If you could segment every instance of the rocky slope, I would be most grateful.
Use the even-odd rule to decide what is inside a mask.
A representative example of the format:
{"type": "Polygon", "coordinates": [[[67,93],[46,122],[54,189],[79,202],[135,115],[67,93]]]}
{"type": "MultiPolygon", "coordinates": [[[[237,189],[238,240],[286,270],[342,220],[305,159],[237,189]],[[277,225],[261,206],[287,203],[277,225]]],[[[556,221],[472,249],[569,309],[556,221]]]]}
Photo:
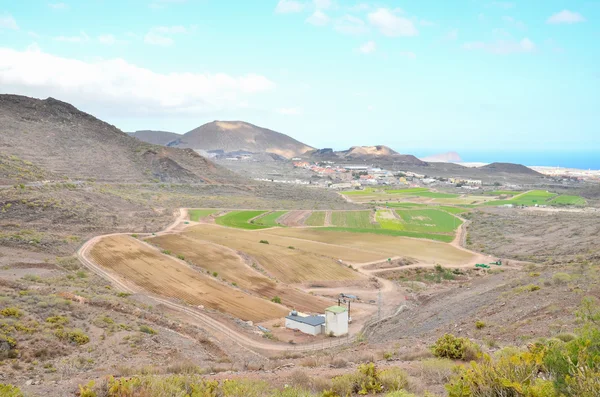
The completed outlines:
{"type": "Polygon", "coordinates": [[[303,154],[313,148],[284,134],[271,130],[240,121],[215,121],[203,125],[183,135],[176,141],[169,144],[169,146],[180,148],[189,148],[197,150],[230,152],[243,151],[254,153],[271,153],[290,158],[303,154]]]}
{"type": "MultiPolygon", "coordinates": [[[[14,95],[0,95],[0,156],[7,156],[11,159],[22,161],[24,166],[30,167],[34,166],[47,173],[74,180],[90,180],[132,183],[154,181],[188,183],[236,182],[240,177],[216,165],[189,149],[183,150],[144,143],[132,137],[113,126],[77,109],[71,105],[52,98],[42,100],[14,95]]],[[[9,171],[0,171],[0,178],[8,178],[9,171]]]]}
{"type": "Polygon", "coordinates": [[[158,145],[169,146],[169,143],[173,142],[181,138],[181,135],[176,133],[166,131],[146,130],[139,130],[137,131],[128,133],[129,135],[134,137],[142,141],[149,143],[158,145]]]}

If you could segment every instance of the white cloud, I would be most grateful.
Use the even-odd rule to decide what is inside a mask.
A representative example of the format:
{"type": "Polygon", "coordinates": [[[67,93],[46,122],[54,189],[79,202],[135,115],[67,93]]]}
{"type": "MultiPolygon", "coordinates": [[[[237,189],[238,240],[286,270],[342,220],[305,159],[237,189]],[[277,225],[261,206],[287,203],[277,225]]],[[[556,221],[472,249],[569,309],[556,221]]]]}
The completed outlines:
{"type": "Polygon", "coordinates": [[[79,35],[75,36],[58,36],[53,38],[53,40],[60,42],[73,43],[83,43],[88,42],[90,38],[89,37],[86,33],[82,31],[79,35]]]}
{"type": "Polygon", "coordinates": [[[552,24],[571,24],[583,22],[586,20],[580,13],[574,12],[567,10],[562,11],[554,14],[548,18],[547,23],[552,24]]]}
{"type": "Polygon", "coordinates": [[[357,50],[363,54],[370,54],[376,51],[376,44],[374,41],[370,41],[365,43],[357,49],[357,50]]]}
{"type": "Polygon", "coordinates": [[[264,76],[253,74],[234,76],[222,73],[159,73],[137,66],[119,58],[90,61],[84,61],[56,56],[31,48],[23,51],[0,47],[0,91],[43,98],[51,96],[70,102],[86,110],[105,114],[109,113],[125,116],[157,116],[174,114],[193,115],[225,109],[235,109],[246,100],[253,99],[259,93],[275,89],[275,84],[264,76]]]}
{"type": "Polygon", "coordinates": [[[379,29],[382,34],[392,37],[405,36],[414,36],[418,35],[418,31],[411,20],[402,16],[398,16],[388,9],[384,8],[380,8],[373,12],[368,14],[368,19],[371,24],[379,29]]]}
{"type": "Polygon", "coordinates": [[[171,36],[178,34],[190,33],[190,29],[183,26],[178,25],[176,26],[161,26],[153,27],[144,37],[144,42],[151,45],[164,46],[169,46],[173,45],[175,41],[171,36]]]}
{"type": "Polygon", "coordinates": [[[0,29],[5,29],[18,30],[19,28],[17,23],[13,16],[9,14],[2,14],[4,15],[0,15],[0,29]]]}
{"type": "Polygon", "coordinates": [[[503,16],[502,19],[504,22],[516,28],[521,30],[525,30],[527,28],[525,23],[510,16],[503,16]]]}
{"type": "Polygon", "coordinates": [[[403,51],[405,52],[400,52],[400,55],[403,57],[407,57],[405,58],[411,59],[413,60],[417,58],[416,54],[414,52],[408,51],[403,51]]]}
{"type": "Polygon", "coordinates": [[[53,9],[58,10],[64,10],[69,8],[69,7],[66,3],[60,2],[58,3],[49,3],[48,6],[53,9]]]}
{"type": "Polygon", "coordinates": [[[344,34],[355,35],[359,35],[367,32],[368,28],[363,20],[359,18],[355,17],[351,15],[346,15],[336,20],[334,27],[335,30],[339,32],[344,34]]]}
{"type": "Polygon", "coordinates": [[[290,108],[283,108],[277,109],[277,113],[284,115],[293,116],[300,115],[303,113],[303,109],[298,107],[294,107],[290,108]]]}
{"type": "Polygon", "coordinates": [[[350,7],[349,10],[349,11],[356,12],[361,12],[369,10],[371,8],[369,4],[365,3],[359,3],[355,5],[350,7]]]}
{"type": "Polygon", "coordinates": [[[102,44],[108,45],[112,45],[116,44],[117,40],[114,35],[110,34],[106,34],[98,36],[98,41],[102,44]]]}
{"type": "Polygon", "coordinates": [[[524,38],[520,41],[508,40],[498,40],[494,42],[471,42],[463,44],[463,48],[467,50],[482,50],[493,54],[504,55],[519,53],[529,53],[535,51],[536,47],[535,43],[528,38],[524,38]]]}
{"type": "Polygon", "coordinates": [[[328,24],[330,19],[329,18],[325,13],[320,10],[316,10],[310,17],[306,19],[306,22],[317,26],[323,26],[328,24]]]}
{"type": "Polygon", "coordinates": [[[368,105],[367,108],[368,111],[372,111],[376,109],[374,105],[368,105]]]}
{"type": "Polygon", "coordinates": [[[447,32],[442,38],[443,40],[448,41],[456,41],[458,38],[459,34],[459,30],[456,28],[454,28],[447,32]]]}
{"type": "Polygon", "coordinates": [[[275,10],[276,13],[284,14],[291,13],[297,13],[303,11],[305,4],[298,1],[292,0],[279,0],[275,10]]]}

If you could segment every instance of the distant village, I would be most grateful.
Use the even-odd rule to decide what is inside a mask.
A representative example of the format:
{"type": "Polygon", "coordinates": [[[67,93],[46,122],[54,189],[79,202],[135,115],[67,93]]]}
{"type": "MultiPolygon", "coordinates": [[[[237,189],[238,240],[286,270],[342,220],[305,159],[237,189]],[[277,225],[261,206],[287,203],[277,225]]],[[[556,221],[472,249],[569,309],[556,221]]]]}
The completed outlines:
{"type": "Polygon", "coordinates": [[[316,163],[310,163],[306,161],[296,160],[292,162],[294,167],[309,170],[321,178],[313,183],[335,189],[341,190],[361,187],[366,186],[389,185],[430,185],[438,183],[442,183],[451,184],[465,189],[474,190],[480,189],[482,185],[482,181],[459,178],[434,178],[424,175],[408,171],[392,171],[376,167],[365,165],[335,165],[335,163],[330,161],[324,161],[316,163]]]}

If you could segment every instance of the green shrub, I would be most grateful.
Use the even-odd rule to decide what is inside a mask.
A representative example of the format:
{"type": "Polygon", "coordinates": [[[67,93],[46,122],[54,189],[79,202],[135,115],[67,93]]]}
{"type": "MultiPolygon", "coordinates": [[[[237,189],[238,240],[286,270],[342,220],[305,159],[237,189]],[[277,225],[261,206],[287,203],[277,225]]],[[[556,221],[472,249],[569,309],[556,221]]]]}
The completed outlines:
{"type": "Polygon", "coordinates": [[[0,311],[0,315],[4,316],[5,317],[10,317],[19,318],[21,317],[23,313],[17,308],[13,307],[9,307],[5,308],[0,311]]]}
{"type": "Polygon", "coordinates": [[[126,292],[118,292],[117,295],[118,297],[122,297],[123,298],[131,296],[131,294],[126,292]]]}
{"type": "Polygon", "coordinates": [[[79,345],[83,345],[88,343],[90,339],[82,330],[77,329],[71,330],[67,330],[60,328],[53,333],[58,339],[70,342],[79,345]]]}
{"type": "Polygon", "coordinates": [[[432,381],[438,383],[445,383],[449,381],[453,373],[456,366],[455,362],[449,359],[430,358],[422,361],[421,364],[421,377],[432,381]]]}
{"type": "Polygon", "coordinates": [[[432,347],[432,351],[435,356],[441,358],[457,359],[469,361],[477,358],[481,355],[480,348],[468,339],[466,338],[457,337],[451,334],[445,334],[444,336],[440,337],[432,347]]]}
{"type": "Polygon", "coordinates": [[[378,378],[382,386],[384,391],[399,391],[407,388],[409,383],[407,374],[399,367],[392,367],[379,372],[378,378]]]}
{"type": "Polygon", "coordinates": [[[165,250],[160,251],[164,254],[167,255],[171,255],[171,251],[169,250],[163,249],[165,250]]]}
{"type": "Polygon", "coordinates": [[[24,395],[20,390],[20,389],[15,386],[8,384],[4,384],[0,383],[0,396],[5,397],[24,397],[24,395]]]}
{"type": "Polygon", "coordinates": [[[566,284],[572,280],[570,279],[572,279],[570,275],[566,273],[558,272],[560,273],[556,273],[552,276],[552,280],[554,284],[559,285],[566,284]]]}
{"type": "Polygon", "coordinates": [[[61,316],[54,316],[46,318],[46,322],[50,324],[53,324],[59,326],[63,326],[69,323],[69,319],[67,317],[61,316]]]}
{"type": "Polygon", "coordinates": [[[475,325],[477,329],[483,329],[486,325],[483,321],[477,320],[479,321],[476,321],[475,325]]]}
{"type": "Polygon", "coordinates": [[[96,393],[93,389],[95,385],[95,381],[91,381],[86,385],[79,385],[79,397],[97,397],[96,393]]]}
{"type": "Polygon", "coordinates": [[[217,276],[218,278],[218,271],[217,273],[216,271],[212,273],[212,276],[216,278],[217,276]]]}
{"type": "Polygon", "coordinates": [[[180,254],[179,255],[178,253],[177,258],[183,261],[184,259],[185,261],[185,256],[180,254]]]}
{"type": "Polygon", "coordinates": [[[383,357],[386,361],[391,361],[393,358],[395,353],[387,351],[389,352],[384,352],[383,357]]]}
{"type": "MultiPolygon", "coordinates": [[[[15,349],[17,345],[17,341],[13,338],[7,335],[1,334],[0,335],[0,345],[4,344],[5,342],[8,346],[9,350],[15,349]]],[[[1,397],[1,393],[0,395],[1,397]]]]}
{"type": "Polygon", "coordinates": [[[275,296],[270,300],[273,302],[279,304],[281,304],[281,298],[279,296],[275,296]]]}
{"type": "Polygon", "coordinates": [[[139,328],[140,332],[148,334],[153,335],[157,334],[157,331],[156,331],[152,328],[146,325],[141,325],[139,328]]]}
{"type": "Polygon", "coordinates": [[[268,244],[270,243],[266,240],[260,240],[259,243],[264,244],[268,244]]]}

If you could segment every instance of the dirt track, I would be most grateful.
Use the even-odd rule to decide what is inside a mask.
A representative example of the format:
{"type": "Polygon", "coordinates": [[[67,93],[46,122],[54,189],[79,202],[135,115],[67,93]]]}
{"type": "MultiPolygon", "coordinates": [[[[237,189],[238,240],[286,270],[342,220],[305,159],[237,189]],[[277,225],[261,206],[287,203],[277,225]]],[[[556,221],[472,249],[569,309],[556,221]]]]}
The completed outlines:
{"type": "MultiPolygon", "coordinates": [[[[145,294],[158,303],[175,310],[187,316],[190,322],[206,328],[218,338],[226,337],[245,349],[265,354],[293,351],[299,352],[320,350],[352,343],[360,329],[355,323],[348,338],[334,339],[323,342],[292,346],[278,342],[255,339],[249,335],[239,331],[203,313],[199,309],[170,301],[155,295],[151,295],[137,287],[103,269],[90,258],[90,250],[94,245],[105,237],[119,235],[129,235],[125,233],[118,233],[93,238],[84,243],[77,253],[78,257],[84,265],[97,274],[111,282],[120,290],[124,292],[145,294]]],[[[374,276],[372,271],[361,270],[361,268],[372,263],[366,263],[357,266],[357,270],[366,276],[375,277],[381,286],[380,290],[382,294],[390,295],[390,299],[385,300],[390,303],[385,313],[391,313],[386,317],[367,324],[371,328],[379,321],[388,320],[394,316],[395,309],[391,307],[392,303],[397,308],[403,295],[396,283],[374,276]]],[[[164,230],[153,235],[162,235],[180,232],[195,223],[184,224],[184,221],[187,217],[187,209],[180,209],[175,221],[164,230]]],[[[322,293],[327,291],[322,289],[322,293]]]]}

